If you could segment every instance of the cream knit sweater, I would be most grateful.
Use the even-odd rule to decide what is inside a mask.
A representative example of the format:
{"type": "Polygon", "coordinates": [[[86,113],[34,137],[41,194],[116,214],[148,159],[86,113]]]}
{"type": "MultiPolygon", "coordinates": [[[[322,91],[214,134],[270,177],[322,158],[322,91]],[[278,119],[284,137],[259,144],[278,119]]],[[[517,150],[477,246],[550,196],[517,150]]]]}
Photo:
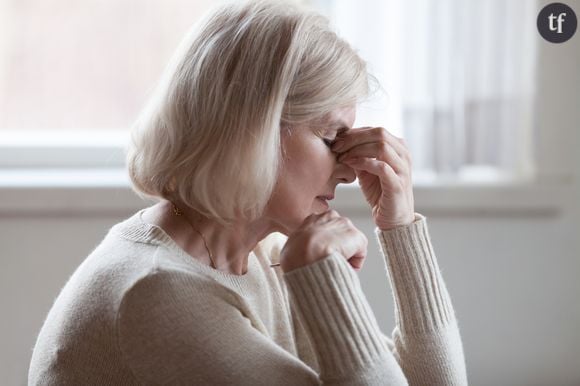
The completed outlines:
{"type": "Polygon", "coordinates": [[[453,309],[430,243],[425,218],[417,213],[414,224],[385,232],[375,230],[383,254],[395,301],[396,325],[391,339],[382,333],[361,288],[358,276],[342,256],[335,253],[315,263],[284,274],[279,267],[270,269],[269,264],[277,260],[286,237],[276,232],[260,242],[249,258],[247,274],[240,276],[218,272],[188,256],[161,228],[141,221],[141,212],[114,226],[102,242],[78,268],[58,296],[39,334],[32,357],[28,384],[112,385],[163,384],[217,385],[465,385],[467,381],[462,344],[453,309]]]}

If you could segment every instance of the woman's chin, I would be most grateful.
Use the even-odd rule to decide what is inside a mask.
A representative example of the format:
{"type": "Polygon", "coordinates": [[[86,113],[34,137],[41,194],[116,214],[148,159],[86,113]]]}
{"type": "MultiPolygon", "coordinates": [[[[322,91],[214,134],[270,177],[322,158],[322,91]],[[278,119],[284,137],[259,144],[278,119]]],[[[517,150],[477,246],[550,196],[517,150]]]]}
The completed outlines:
{"type": "Polygon", "coordinates": [[[314,207],[316,208],[316,213],[323,213],[329,210],[331,208],[330,207],[327,201],[323,199],[319,198],[315,198],[315,202],[313,206],[314,207]]]}
{"type": "Polygon", "coordinates": [[[287,215],[286,220],[292,220],[290,221],[285,221],[286,225],[282,231],[280,232],[288,236],[301,226],[306,219],[311,215],[314,214],[318,215],[328,211],[329,207],[326,201],[321,200],[317,198],[314,201],[311,208],[307,213],[303,212],[296,217],[290,214],[287,215]]]}

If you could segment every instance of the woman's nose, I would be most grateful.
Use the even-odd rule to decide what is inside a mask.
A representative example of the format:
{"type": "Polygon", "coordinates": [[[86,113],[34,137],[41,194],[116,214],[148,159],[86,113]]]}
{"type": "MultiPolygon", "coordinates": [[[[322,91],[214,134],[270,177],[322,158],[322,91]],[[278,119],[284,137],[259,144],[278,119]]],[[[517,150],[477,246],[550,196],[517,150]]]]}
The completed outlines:
{"type": "Polygon", "coordinates": [[[343,163],[339,162],[336,163],[335,173],[335,177],[341,182],[338,183],[350,183],[354,182],[356,178],[356,174],[354,170],[349,166],[343,163]]]}

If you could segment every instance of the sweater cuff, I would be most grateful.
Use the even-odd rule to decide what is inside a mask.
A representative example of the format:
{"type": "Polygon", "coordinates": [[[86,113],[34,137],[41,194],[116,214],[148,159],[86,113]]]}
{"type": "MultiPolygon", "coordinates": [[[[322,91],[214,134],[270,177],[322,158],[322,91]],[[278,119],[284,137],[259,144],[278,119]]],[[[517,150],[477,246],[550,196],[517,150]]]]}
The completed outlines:
{"type": "Polygon", "coordinates": [[[414,222],[406,226],[399,227],[386,231],[382,231],[377,227],[375,232],[386,261],[387,270],[393,290],[397,325],[403,334],[429,333],[451,323],[455,318],[450,298],[441,275],[431,243],[425,217],[416,213],[414,222]]]}
{"type": "Polygon", "coordinates": [[[389,350],[381,337],[381,333],[374,315],[361,288],[358,277],[345,258],[338,253],[333,253],[323,259],[284,274],[291,302],[300,317],[304,322],[304,326],[311,341],[320,365],[321,377],[338,377],[356,372],[374,362],[389,350]]]}

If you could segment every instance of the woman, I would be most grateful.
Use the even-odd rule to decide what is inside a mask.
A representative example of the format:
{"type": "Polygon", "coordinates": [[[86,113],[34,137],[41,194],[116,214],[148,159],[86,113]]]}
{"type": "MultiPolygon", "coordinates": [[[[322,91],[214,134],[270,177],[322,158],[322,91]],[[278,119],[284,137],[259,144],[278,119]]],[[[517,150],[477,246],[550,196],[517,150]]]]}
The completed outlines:
{"type": "Polygon", "coordinates": [[[266,1],[222,6],[207,17],[183,42],[157,91],[135,126],[128,160],[130,176],[137,192],[159,202],[113,227],[102,242],[71,277],[54,304],[41,331],[33,353],[29,376],[29,384],[124,384],[293,385],[338,384],[344,385],[467,384],[462,347],[454,312],[429,241],[425,217],[414,213],[411,179],[411,159],[403,141],[379,127],[353,128],[356,104],[369,90],[365,64],[343,40],[330,30],[324,18],[293,6],[266,1]],[[395,296],[397,325],[392,340],[382,334],[362,291],[356,272],[366,259],[367,239],[349,220],[328,207],[338,184],[354,182],[356,176],[369,204],[395,296]]]}

